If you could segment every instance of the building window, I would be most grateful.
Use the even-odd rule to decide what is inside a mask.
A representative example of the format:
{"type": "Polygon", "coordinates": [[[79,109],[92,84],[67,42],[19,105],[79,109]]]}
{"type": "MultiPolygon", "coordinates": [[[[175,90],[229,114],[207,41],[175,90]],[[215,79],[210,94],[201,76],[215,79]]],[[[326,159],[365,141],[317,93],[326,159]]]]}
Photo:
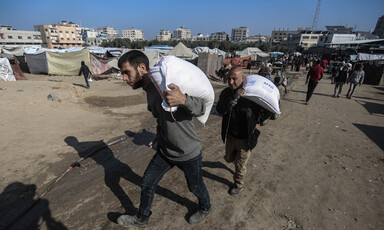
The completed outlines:
{"type": "Polygon", "coordinates": [[[10,39],[14,38],[12,36],[8,36],[9,40],[10,39]]]}
{"type": "Polygon", "coordinates": [[[33,38],[29,36],[26,38],[31,39],[33,38]]]}
{"type": "Polygon", "coordinates": [[[311,36],[311,39],[317,39],[317,37],[315,36],[311,36]]]}
{"type": "Polygon", "coordinates": [[[67,38],[67,40],[70,40],[70,38],[67,38]]]}
{"type": "Polygon", "coordinates": [[[22,39],[22,36],[18,36],[18,39],[22,39]]]}

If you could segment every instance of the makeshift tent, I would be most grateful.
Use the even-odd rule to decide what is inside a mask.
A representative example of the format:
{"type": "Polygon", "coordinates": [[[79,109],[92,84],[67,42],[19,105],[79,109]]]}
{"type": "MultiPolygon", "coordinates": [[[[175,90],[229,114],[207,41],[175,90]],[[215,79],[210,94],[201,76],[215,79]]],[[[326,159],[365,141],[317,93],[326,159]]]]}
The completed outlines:
{"type": "Polygon", "coordinates": [[[237,51],[236,50],[235,55],[242,58],[245,57],[251,56],[251,60],[260,60],[264,61],[268,59],[270,55],[262,51],[258,48],[254,47],[249,47],[241,51],[237,51]]]}
{"type": "Polygon", "coordinates": [[[215,76],[215,71],[219,69],[222,66],[218,67],[218,55],[213,53],[200,53],[198,59],[198,61],[197,66],[207,75],[215,76]]]}
{"type": "Polygon", "coordinates": [[[362,53],[358,53],[356,59],[357,60],[362,60],[360,61],[367,60],[384,60],[384,54],[372,54],[362,53]]]}
{"type": "Polygon", "coordinates": [[[90,66],[92,74],[103,74],[107,72],[112,72],[114,71],[109,69],[113,68],[117,71],[118,70],[117,63],[117,58],[104,58],[92,53],[90,55],[90,66]]]}
{"type": "Polygon", "coordinates": [[[0,58],[0,79],[1,79],[5,81],[16,81],[16,79],[13,73],[13,70],[9,61],[8,58],[0,58]]]}
{"type": "Polygon", "coordinates": [[[82,49],[82,50],[71,52],[61,53],[57,53],[48,51],[46,52],[48,65],[48,74],[53,75],[66,75],[71,76],[78,75],[81,65],[81,61],[84,61],[87,66],[90,66],[90,57],[89,50],[87,49],[82,49]]]}
{"type": "Polygon", "coordinates": [[[162,54],[166,54],[170,52],[170,51],[174,49],[175,48],[167,45],[154,45],[149,47],[144,47],[144,52],[157,52],[162,54]]]}
{"type": "Polygon", "coordinates": [[[226,52],[223,51],[217,48],[211,49],[208,47],[197,47],[193,49],[193,52],[197,54],[204,53],[211,53],[220,55],[225,57],[226,52]]]}
{"type": "Polygon", "coordinates": [[[48,74],[48,65],[47,61],[46,54],[44,51],[43,53],[31,54],[24,54],[26,60],[30,73],[35,74],[48,74]]]}
{"type": "Polygon", "coordinates": [[[192,52],[191,49],[187,48],[182,42],[179,42],[174,48],[173,50],[167,53],[167,55],[172,55],[183,59],[187,59],[189,60],[193,59],[197,57],[197,55],[192,52]]]}
{"type": "Polygon", "coordinates": [[[248,57],[241,57],[243,58],[238,57],[236,58],[232,58],[224,59],[223,62],[224,65],[228,65],[231,64],[231,66],[238,66],[245,67],[247,66],[247,62],[250,58],[251,60],[251,56],[246,56],[248,57]]]}
{"type": "Polygon", "coordinates": [[[148,57],[149,61],[149,66],[150,68],[154,66],[158,61],[160,57],[160,56],[159,52],[145,51],[144,50],[144,54],[148,57]]]}
{"type": "Polygon", "coordinates": [[[6,46],[1,46],[0,49],[0,53],[7,54],[15,55],[18,61],[18,65],[21,69],[23,72],[27,72],[28,74],[29,70],[28,67],[25,61],[24,54],[24,47],[19,45],[20,46],[13,46],[8,45],[6,46]]]}

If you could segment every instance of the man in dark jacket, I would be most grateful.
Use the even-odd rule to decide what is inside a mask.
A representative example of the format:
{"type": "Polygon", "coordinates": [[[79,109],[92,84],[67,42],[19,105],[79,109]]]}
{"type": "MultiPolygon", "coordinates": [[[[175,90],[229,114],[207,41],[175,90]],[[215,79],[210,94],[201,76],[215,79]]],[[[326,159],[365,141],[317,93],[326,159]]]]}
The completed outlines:
{"type": "Polygon", "coordinates": [[[251,150],[256,146],[258,137],[260,133],[259,128],[262,122],[269,118],[271,112],[269,112],[250,100],[241,97],[245,92],[243,85],[245,77],[242,68],[238,67],[235,67],[230,70],[229,75],[228,87],[221,92],[216,108],[217,112],[223,115],[221,135],[223,140],[225,143],[225,158],[226,162],[235,164],[234,185],[229,189],[229,194],[235,196],[239,194],[243,189],[244,179],[246,172],[246,165],[251,153],[251,150]]]}
{"type": "Polygon", "coordinates": [[[88,76],[90,72],[90,71],[87,65],[86,66],[84,61],[81,61],[81,66],[79,74],[80,77],[83,72],[86,84],[87,89],[88,88],[90,87],[88,81],[88,76]]]}

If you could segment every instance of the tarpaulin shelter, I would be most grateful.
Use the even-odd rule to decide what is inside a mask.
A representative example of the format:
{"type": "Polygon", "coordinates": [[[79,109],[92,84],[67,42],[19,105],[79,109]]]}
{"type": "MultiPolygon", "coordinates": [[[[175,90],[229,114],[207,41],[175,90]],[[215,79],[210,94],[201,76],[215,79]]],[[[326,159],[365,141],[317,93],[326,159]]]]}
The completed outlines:
{"type": "Polygon", "coordinates": [[[10,54],[2,53],[1,55],[0,53],[0,58],[4,58],[8,59],[8,61],[11,67],[11,71],[7,70],[9,69],[7,63],[3,61],[3,74],[4,80],[7,79],[13,81],[13,80],[12,76],[11,78],[4,77],[8,74],[6,73],[10,74],[12,72],[13,77],[14,75],[15,80],[27,80],[23,74],[19,65],[18,59],[17,58],[14,54],[10,54]]]}
{"type": "Polygon", "coordinates": [[[25,72],[29,73],[29,70],[25,60],[24,53],[24,49],[27,48],[19,45],[11,46],[13,45],[8,45],[6,46],[1,46],[0,49],[0,53],[15,55],[18,61],[18,65],[24,73],[25,72]]]}
{"type": "Polygon", "coordinates": [[[72,52],[60,53],[48,51],[46,53],[48,65],[48,74],[53,75],[67,75],[69,76],[78,75],[81,65],[81,61],[84,61],[87,66],[90,66],[90,54],[88,49],[83,49],[81,50],[72,52]]]}
{"type": "Polygon", "coordinates": [[[187,48],[182,42],[179,42],[174,48],[173,50],[167,53],[167,55],[172,55],[178,57],[182,59],[186,59],[189,60],[193,59],[197,57],[197,55],[192,52],[191,49],[187,48]]]}
{"type": "Polygon", "coordinates": [[[251,56],[247,56],[247,57],[228,58],[223,60],[223,64],[226,65],[232,64],[230,65],[233,66],[237,66],[246,67],[247,65],[247,61],[251,59],[251,56]]]}
{"type": "Polygon", "coordinates": [[[145,51],[144,50],[144,54],[148,57],[149,61],[149,66],[150,68],[154,66],[158,61],[160,57],[160,53],[159,52],[145,51]]]}
{"type": "Polygon", "coordinates": [[[262,51],[258,48],[254,47],[248,47],[241,51],[236,51],[235,54],[236,56],[241,57],[246,57],[251,56],[251,60],[256,61],[254,60],[259,60],[264,61],[268,59],[270,55],[262,51]]]}
{"type": "Polygon", "coordinates": [[[48,65],[46,56],[46,52],[41,52],[43,53],[29,54],[25,53],[24,55],[29,69],[30,73],[35,74],[48,74],[48,65]]]}
{"type": "Polygon", "coordinates": [[[91,53],[90,56],[90,67],[92,74],[103,74],[108,71],[109,72],[113,72],[113,70],[109,71],[112,67],[113,68],[117,71],[118,70],[117,63],[117,58],[113,58],[101,57],[95,54],[91,53]]]}
{"type": "Polygon", "coordinates": [[[0,79],[1,79],[5,81],[16,81],[16,79],[13,73],[13,70],[9,61],[8,58],[0,58],[0,79]]]}
{"type": "Polygon", "coordinates": [[[193,50],[193,52],[197,54],[204,53],[211,53],[220,55],[224,57],[225,57],[226,52],[223,51],[217,48],[211,49],[208,47],[195,47],[193,50]]]}

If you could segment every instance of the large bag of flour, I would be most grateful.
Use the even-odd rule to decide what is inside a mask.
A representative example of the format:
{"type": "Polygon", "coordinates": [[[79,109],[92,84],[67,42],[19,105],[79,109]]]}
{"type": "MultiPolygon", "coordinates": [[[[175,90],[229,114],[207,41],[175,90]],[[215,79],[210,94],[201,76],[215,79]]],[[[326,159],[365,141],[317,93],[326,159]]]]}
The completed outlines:
{"type": "MultiPolygon", "coordinates": [[[[172,83],[176,84],[180,89],[182,93],[187,94],[191,96],[202,98],[204,100],[206,108],[205,112],[202,116],[196,117],[199,122],[204,125],[208,118],[214,101],[214,92],[211,84],[205,74],[196,66],[186,61],[181,59],[174,56],[164,56],[158,61],[154,67],[150,69],[152,82],[156,85],[161,92],[162,97],[162,92],[167,89],[170,90],[167,86],[172,83]]],[[[170,107],[163,99],[162,106],[165,111],[173,112],[177,110],[177,107],[170,107]]]]}
{"type": "Polygon", "coordinates": [[[245,89],[245,94],[242,96],[258,104],[269,111],[277,114],[281,114],[279,106],[280,94],[278,89],[273,82],[262,76],[258,75],[251,75],[246,77],[243,84],[245,89]]]}

